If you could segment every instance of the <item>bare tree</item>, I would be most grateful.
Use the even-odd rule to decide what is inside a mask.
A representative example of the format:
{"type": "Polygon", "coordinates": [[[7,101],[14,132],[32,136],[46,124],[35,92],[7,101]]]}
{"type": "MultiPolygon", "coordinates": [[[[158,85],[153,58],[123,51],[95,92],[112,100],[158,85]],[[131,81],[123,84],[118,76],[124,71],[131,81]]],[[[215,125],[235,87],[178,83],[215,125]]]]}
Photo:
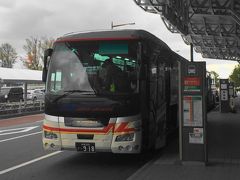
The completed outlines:
{"type": "Polygon", "coordinates": [[[8,43],[3,43],[0,47],[0,53],[1,67],[12,68],[14,63],[15,63],[17,56],[16,50],[8,43]]]}
{"type": "Polygon", "coordinates": [[[54,40],[55,39],[43,37],[41,38],[31,37],[26,39],[26,43],[23,47],[23,48],[26,52],[27,53],[27,57],[24,62],[26,66],[30,69],[37,70],[41,70],[42,68],[42,62],[45,48],[46,49],[52,47],[54,40]]]}
{"type": "Polygon", "coordinates": [[[216,87],[219,88],[219,74],[218,73],[214,71],[210,71],[210,74],[212,74],[215,82],[216,87]]]}
{"type": "Polygon", "coordinates": [[[53,42],[54,44],[55,39],[51,38],[43,37],[41,38],[42,42],[42,46],[41,44],[42,51],[44,51],[49,48],[52,48],[53,46],[53,42]]]}
{"type": "Polygon", "coordinates": [[[238,89],[240,89],[240,64],[238,64],[238,66],[237,64],[229,77],[232,82],[234,82],[234,86],[238,89]]]}

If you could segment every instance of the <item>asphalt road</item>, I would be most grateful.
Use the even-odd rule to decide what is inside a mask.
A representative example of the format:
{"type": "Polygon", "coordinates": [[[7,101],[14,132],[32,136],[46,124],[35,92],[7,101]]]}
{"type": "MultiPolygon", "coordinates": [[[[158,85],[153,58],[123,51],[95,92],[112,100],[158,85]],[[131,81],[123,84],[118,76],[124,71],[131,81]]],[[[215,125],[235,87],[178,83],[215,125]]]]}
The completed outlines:
{"type": "MultiPolygon", "coordinates": [[[[12,119],[0,121],[0,180],[46,180],[50,179],[67,180],[81,179],[88,180],[124,180],[135,176],[133,176],[137,171],[142,173],[141,168],[160,157],[161,161],[165,162],[162,154],[166,156],[170,155],[177,159],[177,142],[172,141],[163,151],[156,154],[134,155],[117,155],[109,153],[83,154],[73,151],[45,152],[42,147],[41,138],[41,131],[42,121],[37,120],[43,116],[35,115],[37,116],[19,118],[18,120],[12,119]],[[34,118],[34,122],[30,121],[34,118]]],[[[236,137],[240,137],[239,129],[240,125],[239,121],[240,103],[240,97],[236,99],[237,108],[238,106],[237,113],[220,113],[217,111],[213,111],[208,114],[208,126],[209,158],[212,159],[221,158],[233,160],[240,157],[240,144],[236,137]]]]}
{"type": "Polygon", "coordinates": [[[141,155],[116,155],[109,153],[83,154],[73,151],[45,152],[42,147],[41,138],[41,131],[42,121],[18,125],[13,125],[6,127],[0,127],[0,180],[38,180],[53,179],[64,180],[68,179],[101,180],[101,179],[122,180],[126,179],[136,172],[140,168],[154,157],[150,154],[139,156],[141,155]]]}

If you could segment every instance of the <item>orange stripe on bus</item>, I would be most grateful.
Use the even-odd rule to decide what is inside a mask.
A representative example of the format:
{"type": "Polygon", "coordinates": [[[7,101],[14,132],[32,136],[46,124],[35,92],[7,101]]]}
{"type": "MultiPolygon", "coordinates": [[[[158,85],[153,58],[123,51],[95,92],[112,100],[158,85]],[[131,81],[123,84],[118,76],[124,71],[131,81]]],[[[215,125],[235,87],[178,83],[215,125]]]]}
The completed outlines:
{"type": "Polygon", "coordinates": [[[106,127],[102,129],[75,129],[59,128],[51,127],[44,125],[43,124],[43,129],[51,131],[57,131],[63,133],[97,133],[106,134],[108,133],[113,129],[114,125],[112,122],[111,124],[110,124],[106,127]]]}

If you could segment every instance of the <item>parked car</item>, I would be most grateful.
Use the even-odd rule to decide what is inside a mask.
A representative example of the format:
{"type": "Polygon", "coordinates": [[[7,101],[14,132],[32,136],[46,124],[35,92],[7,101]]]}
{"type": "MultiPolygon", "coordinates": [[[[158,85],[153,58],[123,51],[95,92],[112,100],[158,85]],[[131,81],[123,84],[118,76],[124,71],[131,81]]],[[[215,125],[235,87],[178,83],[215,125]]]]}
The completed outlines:
{"type": "Polygon", "coordinates": [[[45,90],[43,89],[36,89],[32,91],[32,100],[44,100],[45,92],[45,90]]]}
{"type": "Polygon", "coordinates": [[[21,87],[2,87],[0,91],[0,102],[17,102],[21,100],[23,100],[23,88],[21,87]]]}
{"type": "Polygon", "coordinates": [[[32,99],[33,95],[33,91],[35,90],[27,90],[27,100],[32,100],[33,98],[32,99]]]}

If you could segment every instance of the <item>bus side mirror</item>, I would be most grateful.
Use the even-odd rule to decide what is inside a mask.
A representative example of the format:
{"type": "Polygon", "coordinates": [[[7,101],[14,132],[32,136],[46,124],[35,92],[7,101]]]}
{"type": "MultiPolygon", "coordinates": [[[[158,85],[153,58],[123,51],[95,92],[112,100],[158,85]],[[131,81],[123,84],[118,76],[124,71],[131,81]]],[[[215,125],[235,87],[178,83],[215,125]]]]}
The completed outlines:
{"type": "Polygon", "coordinates": [[[44,66],[42,73],[42,82],[46,82],[47,76],[47,70],[44,66]]]}
{"type": "Polygon", "coordinates": [[[48,64],[49,57],[51,57],[53,50],[54,49],[46,49],[44,52],[44,65],[42,73],[42,81],[45,82],[46,82],[48,69],[48,66],[49,62],[48,64]]]}

